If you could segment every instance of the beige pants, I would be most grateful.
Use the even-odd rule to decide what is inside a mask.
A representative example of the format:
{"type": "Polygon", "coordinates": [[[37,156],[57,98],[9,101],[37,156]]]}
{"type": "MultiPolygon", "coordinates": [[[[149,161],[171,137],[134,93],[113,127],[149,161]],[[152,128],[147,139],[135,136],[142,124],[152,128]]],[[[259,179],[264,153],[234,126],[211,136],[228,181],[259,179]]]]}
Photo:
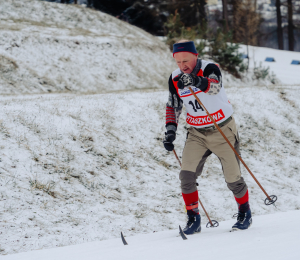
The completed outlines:
{"type": "MultiPolygon", "coordinates": [[[[217,129],[216,130],[199,132],[195,128],[191,127],[188,130],[187,139],[185,145],[182,158],[182,168],[180,174],[182,193],[187,194],[194,192],[197,189],[196,182],[197,177],[201,175],[206,160],[211,153],[214,153],[219,159],[222,165],[224,176],[228,187],[234,194],[238,198],[243,197],[247,190],[247,186],[242,177],[241,176],[240,165],[239,160],[226,141],[217,129]]],[[[235,121],[234,118],[221,128],[222,131],[240,155],[239,148],[239,137],[235,121]]]]}

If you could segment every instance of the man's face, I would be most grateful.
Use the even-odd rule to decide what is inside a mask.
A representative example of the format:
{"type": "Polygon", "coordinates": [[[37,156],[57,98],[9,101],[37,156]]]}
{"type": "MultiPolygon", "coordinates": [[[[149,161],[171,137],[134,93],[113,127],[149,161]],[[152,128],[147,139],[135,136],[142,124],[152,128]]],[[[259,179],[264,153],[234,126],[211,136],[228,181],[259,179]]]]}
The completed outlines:
{"type": "Polygon", "coordinates": [[[195,67],[197,63],[197,56],[191,53],[187,52],[179,52],[174,54],[174,57],[179,68],[182,72],[190,74],[193,70],[195,67]]]}

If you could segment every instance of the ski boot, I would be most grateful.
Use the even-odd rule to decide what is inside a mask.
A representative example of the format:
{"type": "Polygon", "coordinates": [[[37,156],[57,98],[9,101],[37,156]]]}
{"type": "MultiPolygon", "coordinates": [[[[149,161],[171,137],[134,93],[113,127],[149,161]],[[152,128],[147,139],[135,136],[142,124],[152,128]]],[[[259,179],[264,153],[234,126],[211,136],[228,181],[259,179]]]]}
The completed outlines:
{"type": "Polygon", "coordinates": [[[188,235],[192,235],[192,234],[201,232],[201,216],[198,214],[188,214],[188,220],[186,226],[183,230],[184,234],[188,235]]]}
{"type": "Polygon", "coordinates": [[[242,230],[246,230],[247,229],[251,226],[252,222],[252,218],[251,211],[250,208],[246,213],[239,212],[237,217],[237,221],[232,227],[232,231],[242,230]]]}

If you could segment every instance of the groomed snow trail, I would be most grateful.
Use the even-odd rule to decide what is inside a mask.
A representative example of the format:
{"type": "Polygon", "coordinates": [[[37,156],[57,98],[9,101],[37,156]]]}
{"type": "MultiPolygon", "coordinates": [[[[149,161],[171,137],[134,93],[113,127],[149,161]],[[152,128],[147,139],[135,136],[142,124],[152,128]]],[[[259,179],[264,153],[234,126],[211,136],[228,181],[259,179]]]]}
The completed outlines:
{"type": "Polygon", "coordinates": [[[215,228],[205,228],[204,223],[202,226],[202,233],[188,237],[187,241],[178,236],[178,230],[167,231],[150,234],[127,237],[128,246],[123,245],[120,238],[99,242],[95,242],[61,248],[34,251],[6,256],[3,257],[4,260],[81,260],[97,260],[101,259],[110,260],[152,260],[156,259],[163,260],[176,260],[189,259],[236,260],[240,259],[247,260],[294,260],[299,259],[300,255],[299,242],[300,244],[300,227],[299,223],[300,215],[300,211],[291,211],[283,213],[279,213],[255,217],[252,225],[249,230],[230,233],[229,231],[234,220],[221,222],[219,227],[215,228]]]}

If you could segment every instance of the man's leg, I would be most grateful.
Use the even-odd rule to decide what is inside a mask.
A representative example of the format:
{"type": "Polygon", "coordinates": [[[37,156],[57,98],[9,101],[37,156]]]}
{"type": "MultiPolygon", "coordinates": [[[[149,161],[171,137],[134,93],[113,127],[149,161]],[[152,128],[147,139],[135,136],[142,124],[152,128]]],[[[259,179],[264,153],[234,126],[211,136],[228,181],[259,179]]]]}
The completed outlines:
{"type": "Polygon", "coordinates": [[[211,153],[206,147],[205,136],[198,132],[194,129],[190,127],[188,134],[183,153],[182,160],[182,168],[179,176],[181,183],[182,195],[185,202],[186,207],[188,216],[188,221],[187,225],[184,229],[185,234],[192,234],[195,232],[200,232],[201,230],[200,222],[201,222],[199,213],[198,204],[198,192],[196,182],[197,177],[202,173],[203,167],[205,162],[207,158],[211,153]]]}
{"type": "MultiPolygon", "coordinates": [[[[238,158],[220,133],[214,132],[208,139],[212,141],[209,146],[213,153],[217,155],[221,162],[225,178],[228,188],[232,191],[238,206],[239,215],[238,220],[242,218],[247,220],[248,222],[242,227],[239,229],[244,229],[248,228],[251,224],[251,213],[249,203],[249,198],[248,189],[246,184],[244,180],[241,176],[240,163],[238,158]]],[[[224,133],[237,152],[240,154],[239,147],[239,138],[234,118],[229,123],[222,127],[221,129],[224,133]]]]}

